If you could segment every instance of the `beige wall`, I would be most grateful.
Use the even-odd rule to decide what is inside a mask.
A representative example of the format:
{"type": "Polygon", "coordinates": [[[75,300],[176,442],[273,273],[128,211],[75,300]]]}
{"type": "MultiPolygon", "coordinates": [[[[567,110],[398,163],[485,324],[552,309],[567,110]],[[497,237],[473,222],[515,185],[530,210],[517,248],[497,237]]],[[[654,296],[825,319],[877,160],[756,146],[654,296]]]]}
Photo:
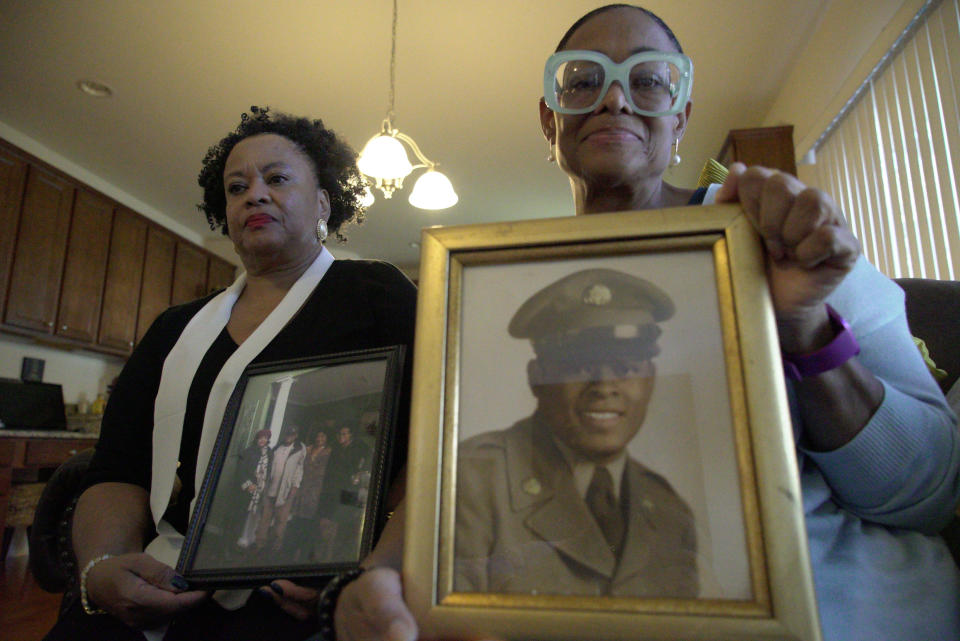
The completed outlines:
{"type": "Polygon", "coordinates": [[[795,149],[798,159],[805,154],[913,17],[924,4],[924,0],[832,0],[827,5],[807,45],[802,49],[764,121],[764,127],[793,123],[795,149]]]}
{"type": "Polygon", "coordinates": [[[48,383],[57,383],[63,386],[64,399],[66,403],[89,402],[93,401],[98,393],[104,392],[107,386],[119,372],[122,366],[122,359],[80,351],[70,351],[52,348],[37,344],[31,340],[3,334],[0,338],[0,377],[19,379],[22,357],[38,358],[45,361],[43,380],[48,383]]]}

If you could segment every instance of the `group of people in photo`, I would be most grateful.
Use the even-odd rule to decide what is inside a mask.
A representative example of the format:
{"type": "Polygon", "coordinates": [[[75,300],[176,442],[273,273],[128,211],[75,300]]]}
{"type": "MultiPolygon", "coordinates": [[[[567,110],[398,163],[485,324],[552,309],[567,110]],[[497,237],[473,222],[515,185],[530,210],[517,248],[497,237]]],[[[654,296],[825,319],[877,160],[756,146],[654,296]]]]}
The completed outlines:
{"type": "Polygon", "coordinates": [[[325,421],[323,425],[309,431],[294,423],[285,424],[272,447],[270,429],[256,431],[251,443],[237,455],[232,487],[238,493],[244,516],[237,521],[240,528],[234,542],[233,557],[243,556],[245,565],[275,565],[337,562],[349,559],[350,552],[358,547],[359,532],[369,488],[373,449],[369,441],[371,436],[345,423],[338,425],[333,421],[325,421]]]}

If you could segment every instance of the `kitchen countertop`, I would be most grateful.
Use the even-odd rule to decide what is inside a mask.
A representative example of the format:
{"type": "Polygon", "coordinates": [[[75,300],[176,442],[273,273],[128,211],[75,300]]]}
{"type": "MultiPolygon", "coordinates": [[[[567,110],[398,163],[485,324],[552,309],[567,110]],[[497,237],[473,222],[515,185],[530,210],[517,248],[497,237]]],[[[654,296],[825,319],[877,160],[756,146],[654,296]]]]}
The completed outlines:
{"type": "Polygon", "coordinates": [[[99,438],[98,434],[75,431],[57,430],[25,430],[7,429],[0,429],[0,438],[39,438],[62,439],[85,439],[93,441],[99,438]]]}

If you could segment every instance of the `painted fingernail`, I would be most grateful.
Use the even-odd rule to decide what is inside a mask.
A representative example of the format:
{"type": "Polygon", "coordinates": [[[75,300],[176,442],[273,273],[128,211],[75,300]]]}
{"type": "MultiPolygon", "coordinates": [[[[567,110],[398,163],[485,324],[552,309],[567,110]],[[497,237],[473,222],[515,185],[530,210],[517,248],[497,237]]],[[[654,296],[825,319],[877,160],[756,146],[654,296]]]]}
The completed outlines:
{"type": "Polygon", "coordinates": [[[269,585],[269,586],[274,592],[280,596],[284,596],[284,591],[280,585],[274,582],[269,585]]]}
{"type": "Polygon", "coordinates": [[[173,587],[179,590],[186,590],[190,587],[188,583],[182,576],[176,575],[171,579],[171,583],[173,587]]]}

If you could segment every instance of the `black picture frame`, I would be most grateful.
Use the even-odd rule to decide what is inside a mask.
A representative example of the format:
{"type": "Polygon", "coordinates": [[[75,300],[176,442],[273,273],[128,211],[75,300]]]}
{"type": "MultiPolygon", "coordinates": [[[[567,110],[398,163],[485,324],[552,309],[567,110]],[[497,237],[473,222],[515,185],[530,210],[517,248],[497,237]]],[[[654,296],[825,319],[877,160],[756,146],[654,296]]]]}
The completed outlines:
{"type": "Polygon", "coordinates": [[[370,550],[385,517],[384,499],[390,474],[389,455],[394,437],[405,347],[396,346],[251,365],[245,370],[232,393],[190,521],[176,569],[195,590],[260,586],[280,577],[308,585],[357,566],[370,550]]]}

